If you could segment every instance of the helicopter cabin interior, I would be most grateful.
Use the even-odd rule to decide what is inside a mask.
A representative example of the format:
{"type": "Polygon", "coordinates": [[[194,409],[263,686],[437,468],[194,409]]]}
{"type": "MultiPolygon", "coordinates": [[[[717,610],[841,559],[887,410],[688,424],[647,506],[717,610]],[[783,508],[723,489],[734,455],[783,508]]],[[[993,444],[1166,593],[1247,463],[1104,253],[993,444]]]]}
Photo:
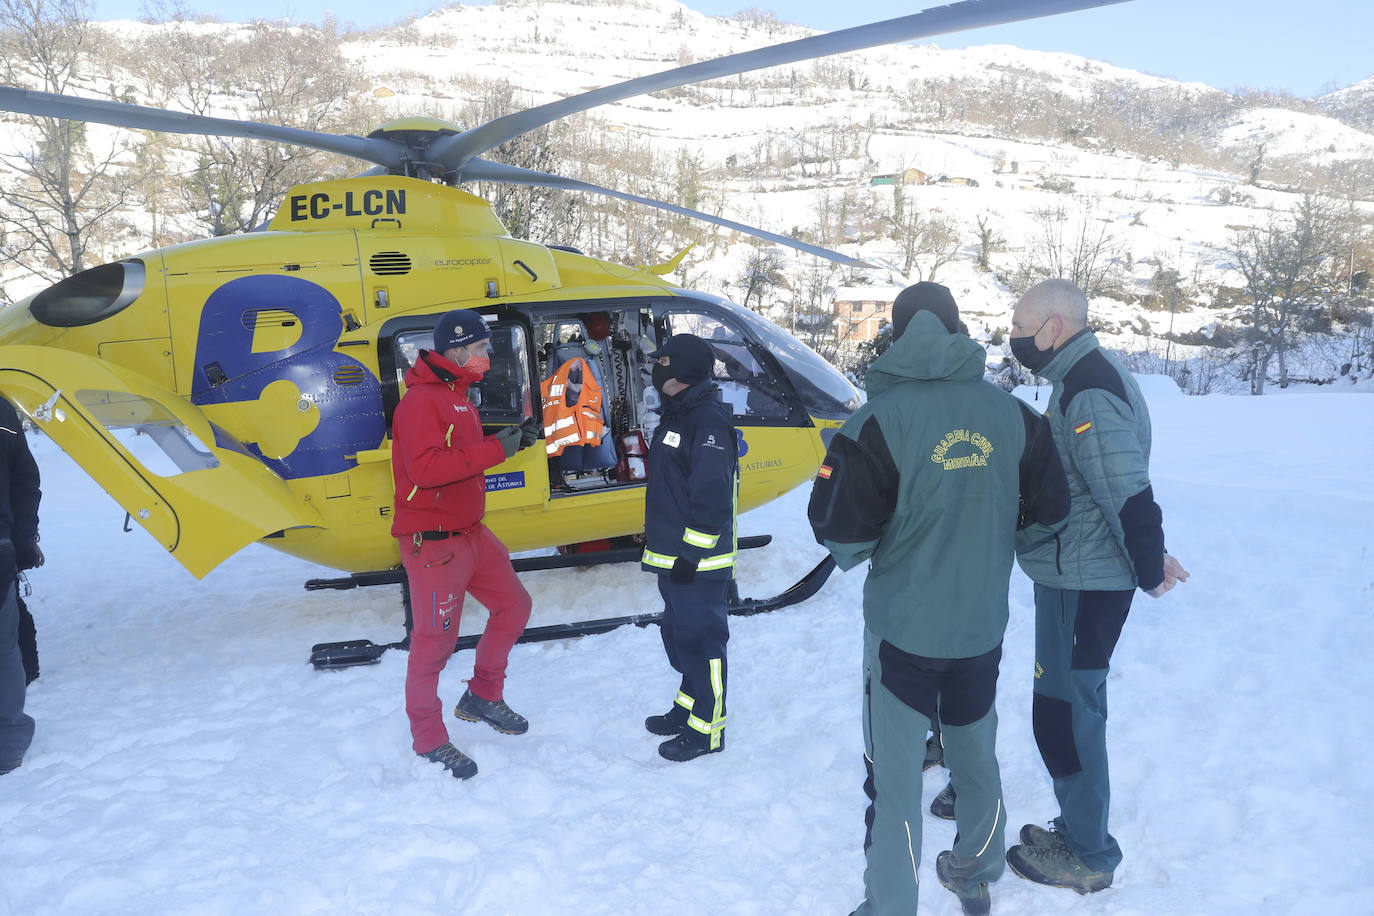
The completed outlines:
{"type": "MultiPolygon", "coordinates": [[[[552,498],[588,491],[640,485],[645,478],[647,450],[660,416],[660,394],[651,387],[651,353],[672,334],[692,333],[710,342],[716,357],[712,375],[738,426],[808,426],[810,413],[847,415],[852,389],[828,392],[808,381],[804,360],[817,358],[810,351],[786,345],[781,331],[766,321],[749,322],[737,307],[726,309],[703,297],[671,297],[660,300],[606,300],[506,306],[485,315],[492,337],[491,369],[469,392],[488,430],[541,416],[549,474],[549,491],[552,498]],[[559,433],[548,408],[559,396],[570,409],[579,403],[600,416],[589,425],[596,434],[580,445],[559,433]]],[[[386,324],[377,340],[388,423],[404,389],[404,376],[424,349],[430,348],[438,314],[399,316],[386,324]]]]}

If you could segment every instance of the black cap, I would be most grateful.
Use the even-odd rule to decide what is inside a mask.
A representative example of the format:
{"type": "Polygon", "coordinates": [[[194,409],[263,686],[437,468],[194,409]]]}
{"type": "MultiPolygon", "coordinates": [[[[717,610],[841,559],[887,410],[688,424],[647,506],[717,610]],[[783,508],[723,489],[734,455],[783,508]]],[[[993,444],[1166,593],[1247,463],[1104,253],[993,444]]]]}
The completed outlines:
{"type": "Polygon", "coordinates": [[[895,299],[893,309],[893,340],[899,338],[905,331],[914,314],[920,311],[929,311],[939,319],[950,333],[959,333],[961,325],[957,305],[948,288],[940,284],[923,281],[902,290],[895,299]]]}
{"type": "Polygon", "coordinates": [[[706,380],[710,375],[715,359],[714,349],[707,342],[692,334],[678,334],[672,336],[657,350],[649,354],[650,358],[668,357],[670,361],[669,368],[673,370],[673,377],[684,384],[693,385],[706,380]]]}

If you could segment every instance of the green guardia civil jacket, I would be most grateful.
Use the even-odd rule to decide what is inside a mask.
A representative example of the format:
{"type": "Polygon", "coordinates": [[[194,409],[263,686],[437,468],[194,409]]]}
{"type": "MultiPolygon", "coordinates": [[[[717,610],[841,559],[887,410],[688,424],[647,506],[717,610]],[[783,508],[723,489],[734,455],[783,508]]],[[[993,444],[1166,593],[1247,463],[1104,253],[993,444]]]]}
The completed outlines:
{"type": "Polygon", "coordinates": [[[837,431],[814,485],[807,514],[817,540],[831,552],[842,570],[870,560],[864,591],[864,615],[868,630],[906,653],[934,658],[969,658],[992,650],[1001,642],[1008,618],[1007,593],[1017,528],[1035,522],[1050,530],[1068,514],[1067,486],[1045,418],[983,378],[986,352],[964,334],[950,334],[930,312],[917,312],[901,337],[868,369],[868,401],[837,431]]]}
{"type": "Polygon", "coordinates": [[[1101,348],[1095,334],[1085,329],[1066,342],[1039,374],[1053,382],[1046,414],[1069,481],[1071,507],[1067,523],[1059,532],[1032,525],[1018,535],[1018,562],[1026,574],[1038,584],[1069,590],[1129,590],[1138,586],[1148,590],[1163,582],[1164,539],[1161,512],[1154,500],[1148,470],[1152,429],[1147,406],[1133,377],[1101,348]]]}

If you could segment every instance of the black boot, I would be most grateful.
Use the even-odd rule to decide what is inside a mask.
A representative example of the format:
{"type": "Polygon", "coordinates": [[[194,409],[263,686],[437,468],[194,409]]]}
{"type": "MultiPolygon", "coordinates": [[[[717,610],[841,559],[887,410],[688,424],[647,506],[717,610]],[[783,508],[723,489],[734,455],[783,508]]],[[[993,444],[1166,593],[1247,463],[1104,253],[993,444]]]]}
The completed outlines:
{"type": "Polygon", "coordinates": [[[977,859],[962,859],[949,850],[940,852],[937,857],[936,868],[937,878],[943,886],[953,892],[959,900],[964,916],[987,916],[990,912],[990,899],[987,882],[974,883],[961,872],[970,872],[977,864],[977,859]]]}
{"type": "Polygon", "coordinates": [[[469,689],[464,693],[454,710],[454,714],[457,718],[472,722],[482,721],[486,723],[499,732],[507,734],[524,734],[528,729],[528,723],[525,718],[512,710],[503,700],[489,701],[476,695],[469,689]]]}
{"type": "Polygon", "coordinates": [[[673,762],[686,762],[707,754],[724,751],[724,738],[723,731],[718,732],[713,736],[703,734],[687,727],[676,737],[660,744],[658,749],[659,755],[673,762]],[[712,746],[714,736],[715,746],[712,746]]]}
{"type": "Polygon", "coordinates": [[[425,759],[440,764],[455,777],[461,779],[467,779],[477,774],[477,766],[474,761],[469,758],[456,748],[453,744],[446,742],[434,750],[418,755],[425,759]]]}
{"type": "Polygon", "coordinates": [[[933,735],[928,737],[926,744],[925,757],[923,763],[922,770],[924,771],[936,766],[944,766],[943,748],[940,739],[938,735],[933,735]]]}
{"type": "Polygon", "coordinates": [[[950,820],[955,820],[955,808],[956,794],[950,781],[932,801],[929,807],[930,813],[939,818],[950,820]]]}
{"type": "Polygon", "coordinates": [[[688,715],[687,710],[681,706],[675,704],[667,714],[650,716],[645,719],[644,724],[647,731],[655,735],[669,737],[679,735],[686,728],[688,715]]]}

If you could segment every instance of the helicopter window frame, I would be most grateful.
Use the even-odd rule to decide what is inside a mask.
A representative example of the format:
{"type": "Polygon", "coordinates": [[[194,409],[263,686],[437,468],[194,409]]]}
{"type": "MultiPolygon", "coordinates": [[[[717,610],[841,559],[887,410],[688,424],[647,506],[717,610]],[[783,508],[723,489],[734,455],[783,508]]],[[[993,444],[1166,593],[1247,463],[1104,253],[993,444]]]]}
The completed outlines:
{"type": "Polygon", "coordinates": [[[711,294],[694,292],[678,301],[693,302],[708,312],[735,314],[731,309],[740,309],[738,320],[747,330],[747,334],[767,357],[767,363],[783,382],[782,387],[796,397],[796,403],[807,418],[806,425],[812,425],[812,419],[829,420],[845,420],[862,404],[864,395],[840,370],[766,317],[711,294]],[[829,390],[808,375],[808,369],[825,367],[845,381],[844,401],[837,396],[840,392],[829,390]]]}
{"type": "Polygon", "coordinates": [[[129,392],[104,389],[78,389],[74,395],[75,399],[129,454],[140,468],[157,477],[171,478],[195,471],[213,469],[220,465],[219,460],[197,435],[158,400],[129,392]]]}
{"type": "MultiPolygon", "coordinates": [[[[514,410],[498,411],[489,403],[477,403],[484,430],[520,423],[525,418],[538,416],[538,404],[535,398],[534,361],[531,330],[528,322],[519,314],[503,309],[495,316],[482,313],[494,340],[498,331],[510,331],[518,341],[507,353],[514,366],[507,373],[518,381],[519,415],[514,410]]],[[[397,344],[403,336],[421,333],[428,335],[430,346],[416,349],[432,349],[433,330],[445,311],[399,316],[386,322],[380,330],[377,340],[378,366],[382,384],[383,404],[388,436],[392,435],[392,419],[402,394],[403,376],[412,364],[401,359],[397,344]]],[[[493,345],[493,370],[497,369],[499,354],[493,345]]],[[[482,401],[482,381],[474,386],[482,401]]]]}
{"type": "MultiPolygon", "coordinates": [[[[762,371],[761,375],[772,389],[763,393],[776,398],[786,409],[785,415],[736,413],[734,401],[726,398],[721,399],[732,409],[732,423],[742,426],[790,427],[809,427],[814,425],[801,397],[787,374],[747,323],[713,300],[694,296],[678,296],[668,300],[659,300],[654,305],[654,326],[660,347],[671,333],[670,320],[672,315],[700,315],[715,321],[734,332],[737,339],[730,341],[706,341],[711,344],[742,345],[762,371]]],[[[722,381],[740,383],[739,379],[716,375],[713,367],[712,378],[719,385],[722,381]]]]}

